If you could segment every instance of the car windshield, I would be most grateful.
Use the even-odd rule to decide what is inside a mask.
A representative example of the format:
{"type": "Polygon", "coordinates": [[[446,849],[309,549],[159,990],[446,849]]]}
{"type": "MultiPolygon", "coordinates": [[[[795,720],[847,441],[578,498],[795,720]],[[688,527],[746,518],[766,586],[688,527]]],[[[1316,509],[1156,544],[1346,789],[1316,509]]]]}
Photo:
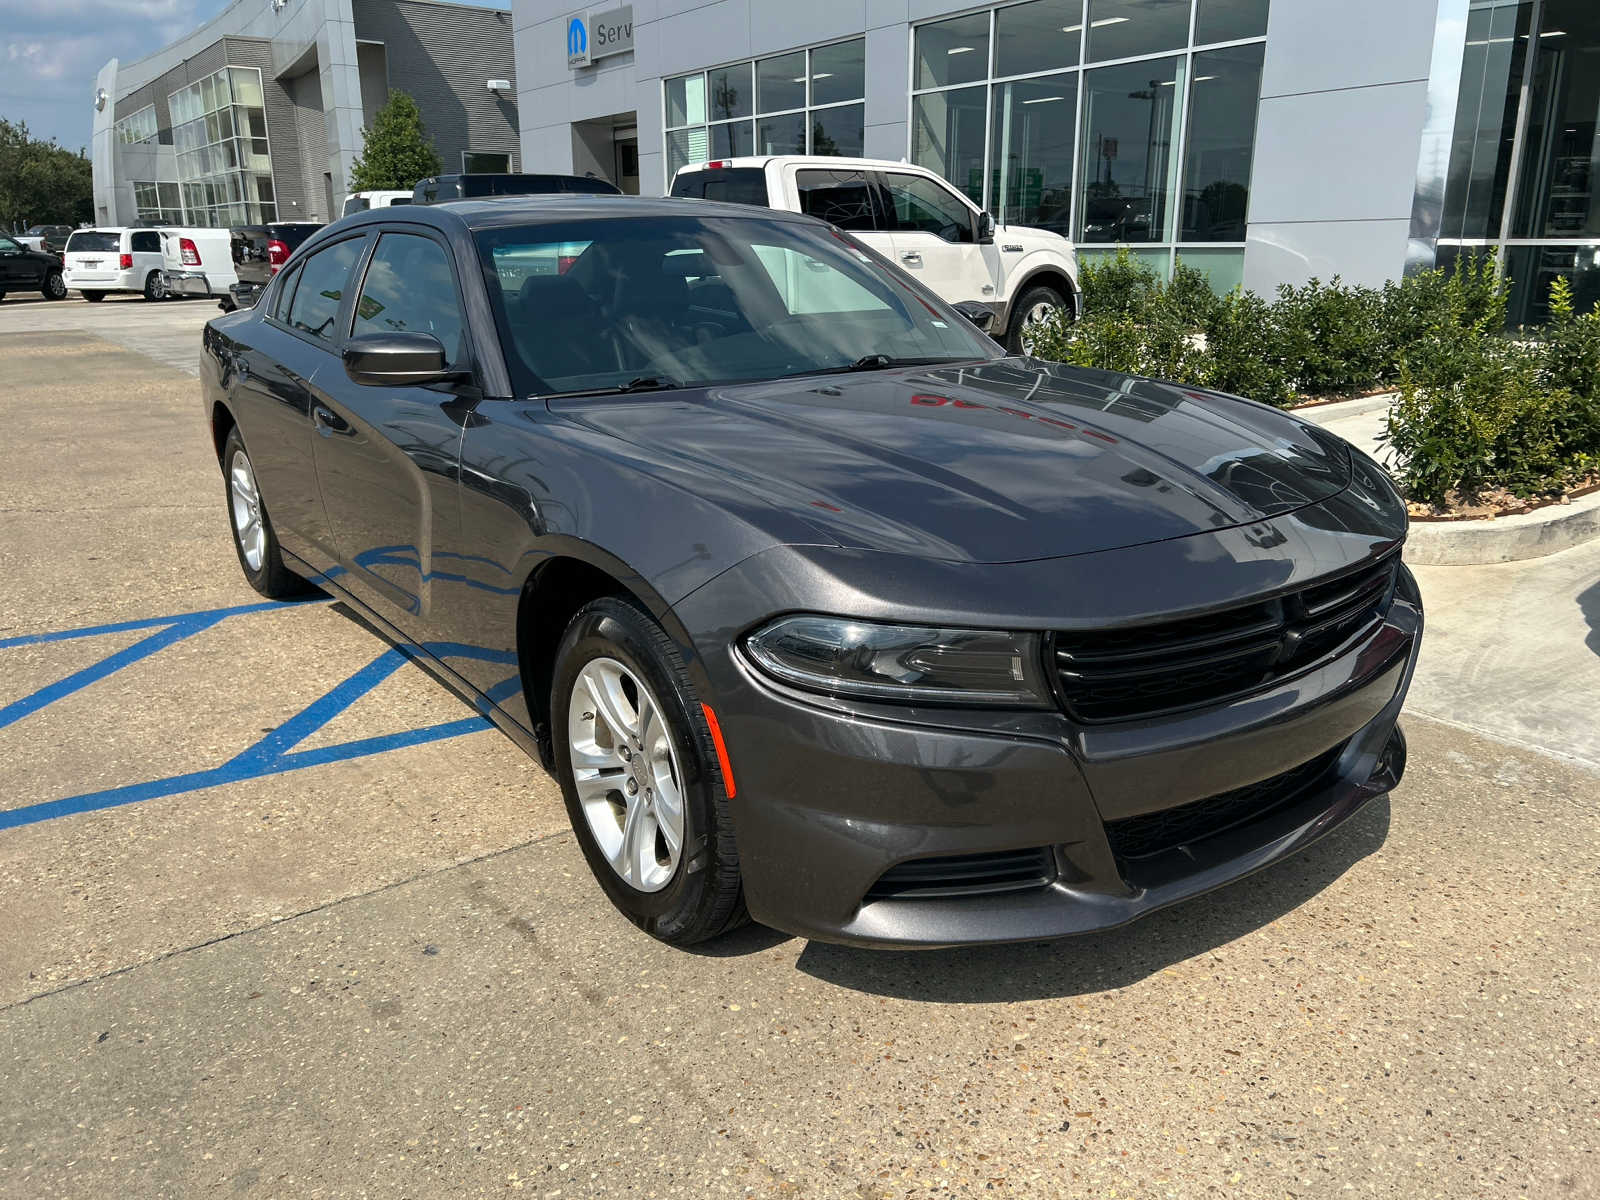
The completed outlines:
{"type": "Polygon", "coordinates": [[[71,235],[66,246],[66,252],[101,252],[118,250],[120,242],[120,233],[113,231],[80,231],[71,235]]]}
{"type": "Polygon", "coordinates": [[[475,236],[487,275],[500,285],[489,289],[514,385],[522,395],[683,387],[909,364],[968,362],[998,357],[999,350],[969,323],[838,232],[794,221],[759,218],[685,216],[657,219],[600,219],[481,230],[475,236]]]}

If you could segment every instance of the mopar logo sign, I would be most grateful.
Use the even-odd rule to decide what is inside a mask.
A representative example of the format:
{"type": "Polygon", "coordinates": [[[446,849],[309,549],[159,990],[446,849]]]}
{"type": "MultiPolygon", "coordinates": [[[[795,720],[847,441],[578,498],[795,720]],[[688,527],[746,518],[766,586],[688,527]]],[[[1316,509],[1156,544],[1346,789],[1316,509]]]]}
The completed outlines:
{"type": "Polygon", "coordinates": [[[631,4],[622,7],[571,18],[566,28],[568,66],[572,69],[589,66],[594,60],[634,50],[633,15],[631,4]]]}
{"type": "Polygon", "coordinates": [[[584,20],[578,16],[570,20],[567,31],[567,52],[569,69],[589,65],[591,60],[588,47],[588,35],[584,20]]]}

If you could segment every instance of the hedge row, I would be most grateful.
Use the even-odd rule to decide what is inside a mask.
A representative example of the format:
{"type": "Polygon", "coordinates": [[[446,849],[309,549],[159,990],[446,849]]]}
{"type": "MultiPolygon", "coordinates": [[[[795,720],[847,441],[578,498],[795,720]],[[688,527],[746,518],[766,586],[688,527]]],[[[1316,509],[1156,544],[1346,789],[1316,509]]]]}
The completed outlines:
{"type": "Polygon", "coordinates": [[[1507,284],[1490,257],[1463,261],[1456,270],[1421,272],[1378,289],[1312,280],[1302,287],[1281,286],[1272,302],[1242,290],[1216,296],[1202,273],[1179,262],[1169,283],[1123,248],[1111,257],[1081,265],[1084,318],[1049,322],[1029,338],[1035,356],[1205,386],[1283,407],[1301,400],[1395,388],[1401,393],[1389,416],[1390,463],[1409,498],[1436,505],[1498,487],[1523,497],[1552,493],[1595,471],[1600,450],[1600,314],[1575,314],[1566,281],[1558,279],[1552,291],[1551,323],[1538,331],[1506,335],[1507,284]]]}

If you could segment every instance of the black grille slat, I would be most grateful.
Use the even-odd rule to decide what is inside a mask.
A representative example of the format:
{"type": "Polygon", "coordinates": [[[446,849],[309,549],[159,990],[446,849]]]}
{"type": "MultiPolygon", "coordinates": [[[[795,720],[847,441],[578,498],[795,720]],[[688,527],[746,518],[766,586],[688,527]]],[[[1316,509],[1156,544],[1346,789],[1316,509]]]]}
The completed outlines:
{"type": "Polygon", "coordinates": [[[1350,639],[1373,629],[1388,607],[1398,567],[1398,556],[1392,553],[1380,561],[1274,599],[1207,614],[1115,630],[1058,632],[1053,639],[1057,677],[1067,712],[1079,720],[1094,723],[1150,717],[1229,699],[1267,686],[1303,668],[1350,639]]]}
{"type": "Polygon", "coordinates": [[[1054,858],[1048,847],[1021,850],[914,860],[899,864],[884,873],[867,893],[865,900],[929,898],[982,895],[1043,886],[1055,877],[1054,858]]]}
{"type": "Polygon", "coordinates": [[[1106,833],[1114,853],[1123,861],[1148,858],[1262,818],[1294,801],[1327,776],[1343,749],[1343,743],[1302,764],[1268,779],[1170,809],[1105,823],[1106,833]]]}

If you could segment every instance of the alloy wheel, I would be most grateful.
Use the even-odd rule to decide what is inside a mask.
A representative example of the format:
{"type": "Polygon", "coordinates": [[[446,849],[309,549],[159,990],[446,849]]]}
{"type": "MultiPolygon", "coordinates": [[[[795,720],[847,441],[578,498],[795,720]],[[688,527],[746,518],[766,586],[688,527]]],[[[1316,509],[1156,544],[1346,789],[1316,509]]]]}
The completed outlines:
{"type": "Polygon", "coordinates": [[[644,893],[660,891],[673,880],[682,854],[685,826],[683,784],[672,732],[657,700],[629,667],[612,658],[596,658],[584,666],[573,683],[568,714],[570,759],[576,791],[591,833],[610,866],[626,884],[644,893]]]}
{"type": "Polygon", "coordinates": [[[230,471],[230,507],[240,550],[250,571],[260,571],[265,560],[266,534],[258,487],[247,454],[240,452],[234,455],[230,471]]]}
{"type": "Polygon", "coordinates": [[[1041,324],[1050,319],[1063,306],[1050,301],[1040,301],[1031,306],[1024,314],[1019,339],[1024,351],[1032,352],[1032,336],[1041,324]]]}
{"type": "Polygon", "coordinates": [[[46,293],[49,298],[55,300],[63,299],[67,294],[67,288],[65,284],[63,275],[59,272],[53,272],[47,277],[46,286],[46,293]]]}

